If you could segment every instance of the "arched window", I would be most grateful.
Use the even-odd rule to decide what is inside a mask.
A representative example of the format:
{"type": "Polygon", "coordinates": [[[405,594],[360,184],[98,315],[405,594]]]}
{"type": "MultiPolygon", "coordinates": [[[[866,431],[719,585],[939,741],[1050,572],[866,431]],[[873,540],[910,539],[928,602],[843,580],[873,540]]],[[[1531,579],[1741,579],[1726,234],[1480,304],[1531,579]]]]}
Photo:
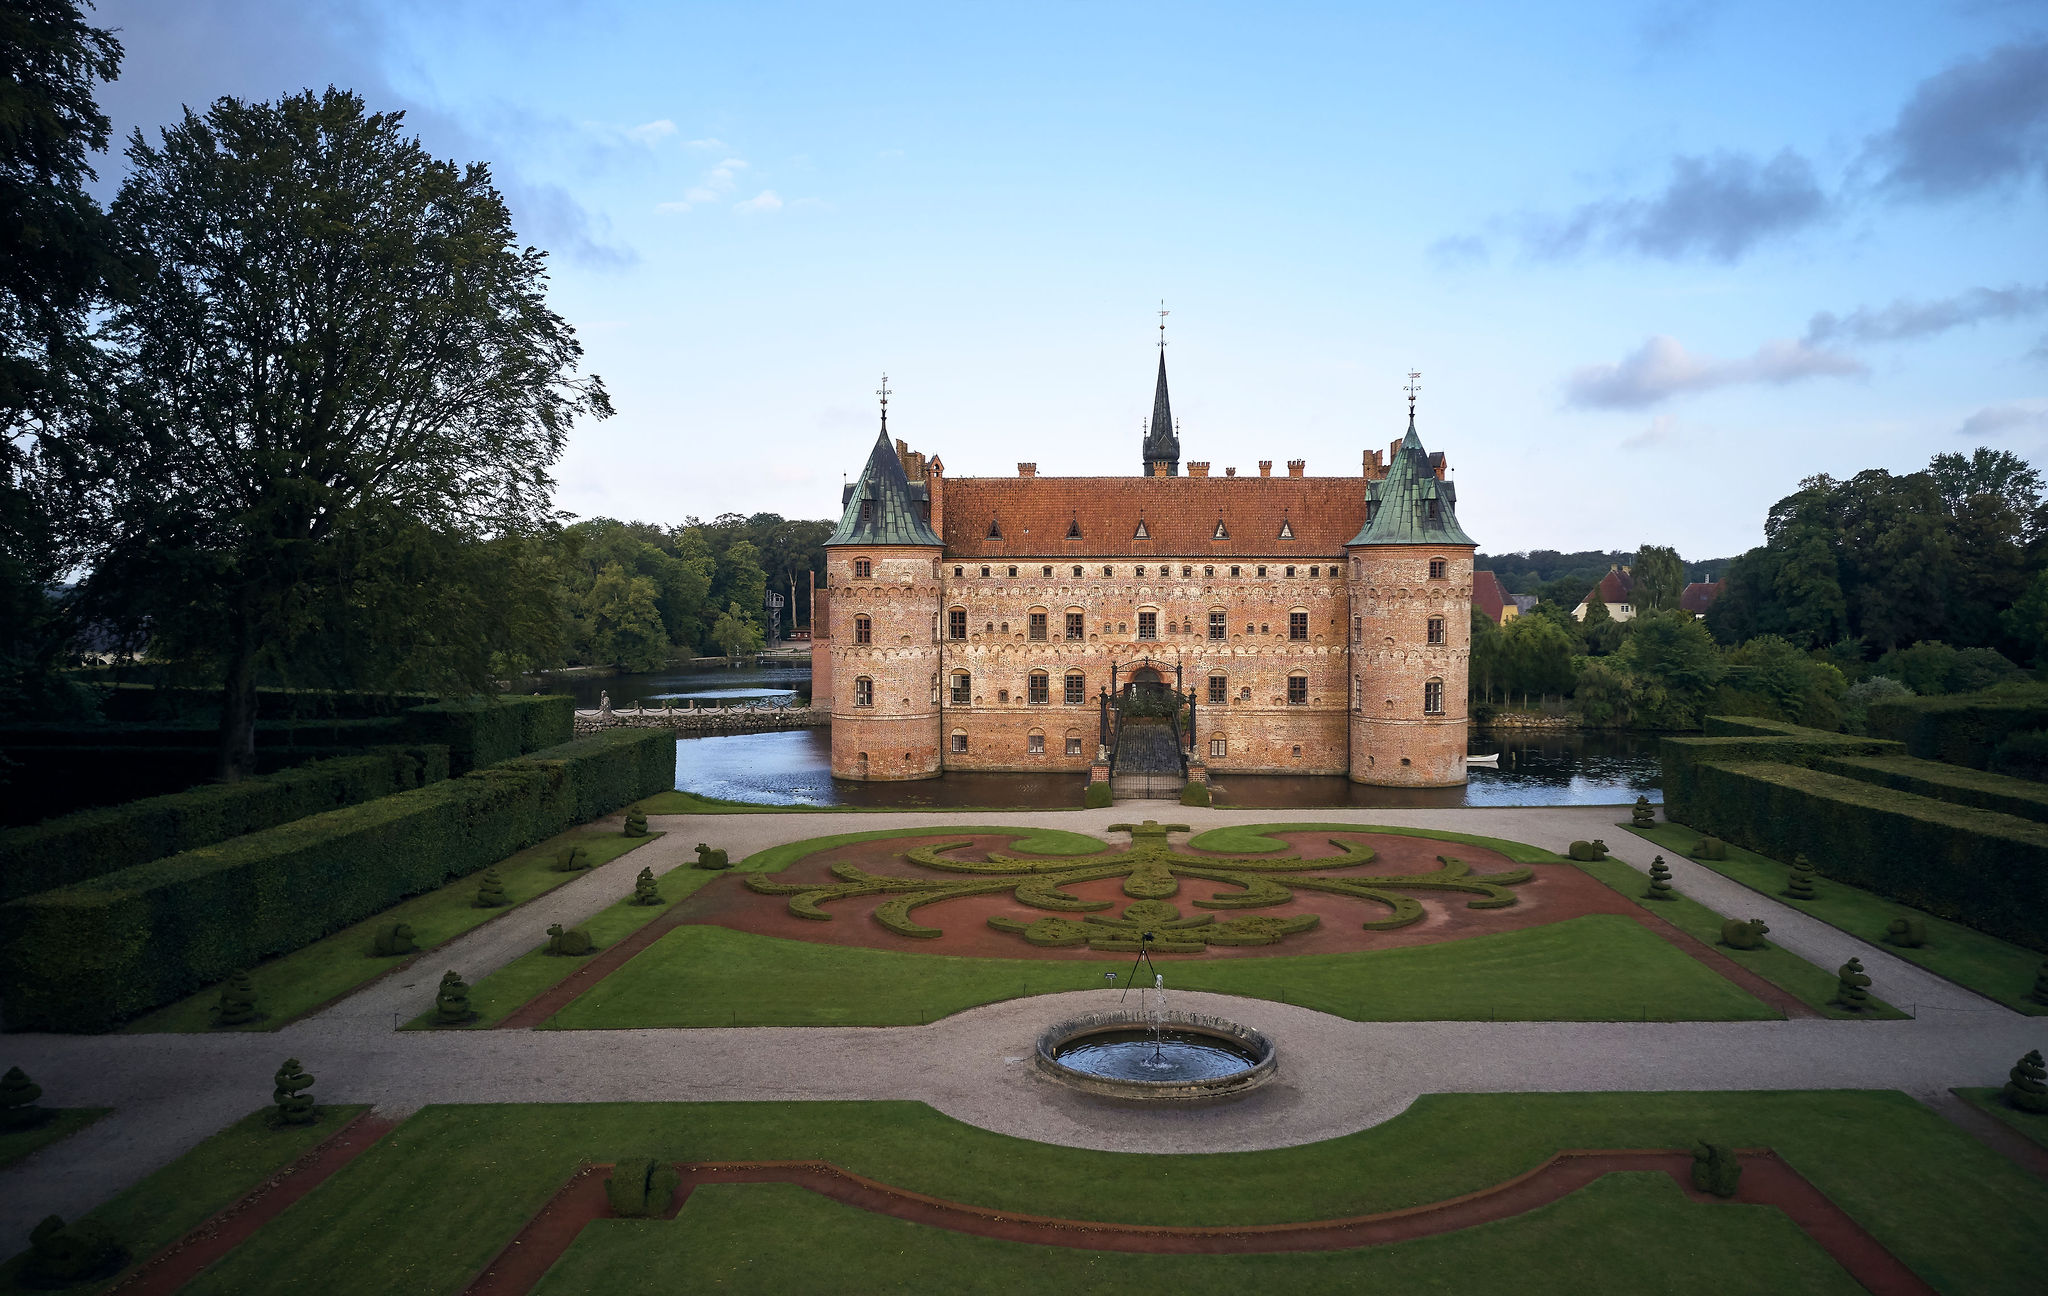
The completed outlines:
{"type": "Polygon", "coordinates": [[[868,644],[872,642],[872,628],[870,619],[866,614],[855,616],[855,644],[868,644]]]}
{"type": "Polygon", "coordinates": [[[870,677],[860,676],[854,682],[854,706],[864,708],[873,706],[873,682],[870,677]]]}
{"type": "Polygon", "coordinates": [[[1086,702],[1085,675],[1080,671],[1076,670],[1067,672],[1064,678],[1063,702],[1070,705],[1080,705],[1086,702]]]}
{"type": "Polygon", "coordinates": [[[950,700],[953,705],[967,705],[971,703],[971,675],[965,671],[955,671],[950,678],[950,700]]]}
{"type": "Polygon", "coordinates": [[[856,578],[868,578],[872,576],[872,567],[871,560],[865,557],[855,558],[853,565],[853,573],[856,578]]]}
{"type": "Polygon", "coordinates": [[[1287,699],[1289,705],[1305,705],[1308,700],[1308,681],[1305,674],[1297,672],[1289,676],[1287,687],[1287,699]]]}
{"type": "Polygon", "coordinates": [[[1042,730],[1034,729],[1027,734],[1027,754],[1038,755],[1045,755],[1045,736],[1042,730]]]}
{"type": "Polygon", "coordinates": [[[1440,678],[1431,678],[1424,685],[1424,713],[1431,715],[1444,715],[1444,681],[1440,678]]]}
{"type": "Polygon", "coordinates": [[[1065,736],[1065,747],[1064,754],[1069,757],[1078,757],[1083,755],[1083,739],[1078,731],[1069,729],[1065,736]]]}
{"type": "Polygon", "coordinates": [[[1049,688],[1047,672],[1040,670],[1030,672],[1027,682],[1027,699],[1030,704],[1043,704],[1049,701],[1049,688]]]}

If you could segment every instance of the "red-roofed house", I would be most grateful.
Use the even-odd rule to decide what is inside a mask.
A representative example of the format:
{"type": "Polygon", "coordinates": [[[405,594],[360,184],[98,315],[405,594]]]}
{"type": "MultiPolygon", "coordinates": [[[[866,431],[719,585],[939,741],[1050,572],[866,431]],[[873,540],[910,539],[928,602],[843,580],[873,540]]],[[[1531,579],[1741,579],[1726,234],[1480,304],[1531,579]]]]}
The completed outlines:
{"type": "Polygon", "coordinates": [[[1520,607],[1502,588],[1495,573],[1489,570],[1480,570],[1473,573],[1473,605],[1486,615],[1498,625],[1504,625],[1506,620],[1513,619],[1520,614],[1520,607]]]}
{"type": "Polygon", "coordinates": [[[1633,579],[1629,568],[1616,566],[1611,568],[1573,612],[1574,619],[1583,621],[1596,594],[1605,605],[1611,618],[1619,622],[1631,620],[1636,613],[1632,600],[1633,579]]]}
{"type": "Polygon", "coordinates": [[[1725,578],[1719,581],[1691,582],[1684,589],[1681,595],[1681,609],[1698,617],[1703,617],[1708,609],[1721,594],[1725,585],[1725,578]]]}

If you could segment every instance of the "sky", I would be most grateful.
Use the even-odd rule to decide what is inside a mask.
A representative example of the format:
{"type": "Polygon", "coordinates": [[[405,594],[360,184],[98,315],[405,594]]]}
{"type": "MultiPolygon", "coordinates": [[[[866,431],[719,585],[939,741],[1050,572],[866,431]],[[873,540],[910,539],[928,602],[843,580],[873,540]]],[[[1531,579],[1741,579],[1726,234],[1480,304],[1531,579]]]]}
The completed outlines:
{"type": "MultiPolygon", "coordinates": [[[[1153,391],[1161,301],[1183,456],[1252,474],[1261,458],[1347,476],[1405,430],[1407,373],[1421,372],[1418,431],[1449,459],[1464,524],[1487,551],[1675,546],[1690,559],[1730,556],[1761,542],[1764,512],[1810,474],[1919,469],[1936,453],[1997,446],[2041,464],[2048,445],[2048,3],[1261,4],[806,5],[492,0],[100,0],[94,21],[118,29],[127,58],[100,98],[123,138],[225,95],[254,100],[336,83],[405,118],[437,156],[489,163],[524,239],[551,252],[553,304],[575,327],[618,412],[578,426],[556,474],[563,511],[669,524],[731,512],[826,518],[871,448],[885,371],[892,432],[962,475],[1134,474],[1153,391]]],[[[110,196],[125,165],[112,155],[99,168],[110,196]]]]}

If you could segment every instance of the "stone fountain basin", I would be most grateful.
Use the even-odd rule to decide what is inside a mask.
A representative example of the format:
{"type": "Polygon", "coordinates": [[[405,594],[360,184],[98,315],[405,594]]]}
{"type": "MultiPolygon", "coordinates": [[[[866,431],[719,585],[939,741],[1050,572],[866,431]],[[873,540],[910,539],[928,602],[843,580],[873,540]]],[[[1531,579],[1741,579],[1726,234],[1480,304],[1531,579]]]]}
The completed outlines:
{"type": "Polygon", "coordinates": [[[1082,1091],[1119,1099],[1184,1101],[1216,1098],[1244,1092],[1270,1080],[1277,1071],[1277,1055],[1272,1041],[1261,1032],[1224,1018],[1169,1010],[1160,1014],[1131,1009],[1092,1013],[1053,1024],[1037,1037],[1035,1053],[1039,1071],[1057,1082],[1082,1091]],[[1146,1080],[1111,1077],[1078,1070],[1061,1062],[1060,1052],[1091,1037],[1147,1030],[1157,1022],[1177,1034],[1207,1037],[1249,1057],[1242,1070],[1219,1076],[1195,1079],[1146,1080]]]}

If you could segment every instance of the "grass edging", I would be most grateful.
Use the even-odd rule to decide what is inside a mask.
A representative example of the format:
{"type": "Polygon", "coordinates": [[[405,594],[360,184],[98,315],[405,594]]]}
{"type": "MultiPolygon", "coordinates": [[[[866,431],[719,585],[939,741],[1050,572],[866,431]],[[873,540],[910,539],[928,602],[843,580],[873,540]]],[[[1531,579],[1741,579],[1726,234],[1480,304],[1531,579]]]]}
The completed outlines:
{"type": "Polygon", "coordinates": [[[113,1110],[107,1107],[77,1107],[73,1108],[44,1108],[49,1114],[48,1118],[29,1128],[0,1132],[0,1169],[11,1165],[43,1147],[56,1142],[87,1127],[113,1110]]]}
{"type": "Polygon", "coordinates": [[[2048,1114],[2024,1112],[2013,1108],[2002,1099],[2002,1088],[1994,1087],[1956,1088],[1950,1091],[1971,1105],[2012,1128],[2039,1145],[2048,1148],[2048,1114]]]}

